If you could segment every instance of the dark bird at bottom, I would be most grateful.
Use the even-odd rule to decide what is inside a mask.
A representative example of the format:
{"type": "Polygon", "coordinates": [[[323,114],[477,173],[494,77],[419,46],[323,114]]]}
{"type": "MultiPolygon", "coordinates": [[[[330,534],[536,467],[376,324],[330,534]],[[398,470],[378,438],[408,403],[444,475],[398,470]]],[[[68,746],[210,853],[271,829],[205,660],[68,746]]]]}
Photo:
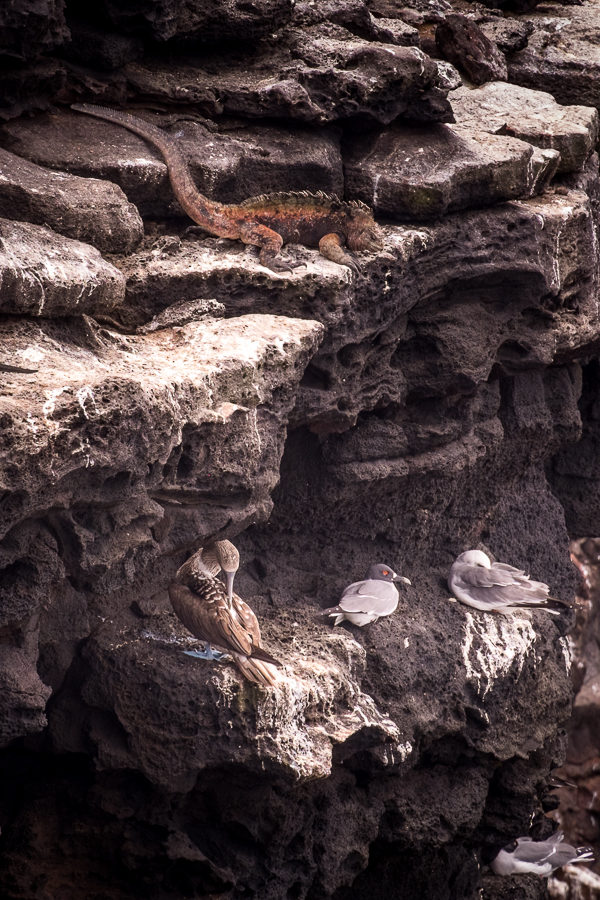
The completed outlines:
{"type": "Polygon", "coordinates": [[[262,648],[260,629],[256,616],[249,606],[233,592],[233,580],[239,565],[239,552],[229,540],[223,540],[200,549],[181,566],[168,590],[172,606],[178,618],[193,635],[206,643],[205,651],[189,654],[206,659],[217,659],[221,657],[212,651],[212,646],[223,654],[229,654],[237,668],[247,680],[263,686],[271,686],[277,682],[277,668],[282,664],[262,648]],[[227,588],[218,577],[221,571],[226,575],[227,588]]]}

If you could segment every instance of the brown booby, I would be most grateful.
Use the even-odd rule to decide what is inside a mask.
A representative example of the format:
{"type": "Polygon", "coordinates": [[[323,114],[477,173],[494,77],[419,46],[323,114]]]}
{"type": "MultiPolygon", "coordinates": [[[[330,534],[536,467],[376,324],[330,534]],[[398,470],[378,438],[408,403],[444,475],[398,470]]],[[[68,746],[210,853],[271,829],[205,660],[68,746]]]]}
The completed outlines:
{"type": "Polygon", "coordinates": [[[476,609],[493,612],[511,613],[523,608],[544,609],[551,614],[558,615],[560,611],[566,609],[569,605],[549,597],[549,587],[545,583],[533,581],[522,571],[508,564],[493,561],[481,550],[471,550],[461,553],[452,565],[448,580],[449,587],[456,599],[476,609]]]}
{"type": "Polygon", "coordinates": [[[168,590],[172,606],[178,618],[194,636],[206,642],[206,651],[190,654],[201,658],[212,659],[220,658],[211,650],[211,644],[224,654],[229,654],[236,666],[246,679],[261,685],[272,686],[277,680],[277,667],[282,664],[261,647],[260,628],[255,614],[245,602],[233,592],[233,580],[239,565],[239,552],[229,540],[222,540],[200,549],[181,566],[168,590]],[[227,588],[217,576],[222,570],[225,575],[227,588]]]}
{"type": "Polygon", "coordinates": [[[410,580],[403,576],[397,575],[387,564],[377,564],[370,567],[364,580],[350,584],[344,590],[339,603],[335,606],[322,610],[320,615],[335,617],[333,624],[336,625],[345,620],[360,627],[376,621],[381,617],[389,615],[394,612],[397,607],[399,599],[399,593],[394,582],[401,582],[411,585],[410,580]]]}
{"type": "Polygon", "coordinates": [[[559,831],[546,840],[542,841],[535,841],[528,837],[519,837],[502,849],[491,863],[492,870],[498,875],[508,875],[528,873],[533,873],[543,877],[549,876],[553,871],[566,865],[584,861],[593,861],[593,851],[585,847],[577,848],[565,842],[563,833],[559,831]]]}

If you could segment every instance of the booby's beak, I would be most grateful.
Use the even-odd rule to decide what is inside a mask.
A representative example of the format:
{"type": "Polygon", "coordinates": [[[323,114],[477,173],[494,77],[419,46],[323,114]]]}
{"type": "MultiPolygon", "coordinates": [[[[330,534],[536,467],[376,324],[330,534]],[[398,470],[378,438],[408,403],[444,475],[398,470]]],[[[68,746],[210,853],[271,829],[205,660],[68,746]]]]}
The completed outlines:
{"type": "Polygon", "coordinates": [[[410,580],[406,577],[398,575],[395,575],[393,581],[405,583],[405,584],[410,585],[412,584],[410,580]]]}
{"type": "Polygon", "coordinates": [[[233,585],[235,576],[235,572],[230,571],[226,571],[225,576],[229,606],[231,607],[233,599],[233,585]]]}

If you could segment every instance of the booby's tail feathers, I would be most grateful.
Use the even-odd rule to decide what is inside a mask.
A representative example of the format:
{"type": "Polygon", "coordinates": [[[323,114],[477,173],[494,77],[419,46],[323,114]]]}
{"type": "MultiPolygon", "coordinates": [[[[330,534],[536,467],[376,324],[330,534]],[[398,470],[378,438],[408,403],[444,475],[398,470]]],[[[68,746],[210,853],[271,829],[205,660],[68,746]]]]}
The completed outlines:
{"type": "Polygon", "coordinates": [[[259,660],[270,664],[277,667],[282,667],[283,664],[262,647],[254,647],[252,650],[252,659],[259,660]]]}
{"type": "Polygon", "coordinates": [[[254,683],[264,686],[274,686],[278,680],[278,675],[277,668],[271,664],[255,657],[247,657],[240,654],[234,654],[233,659],[236,666],[243,676],[248,680],[254,683]]]}

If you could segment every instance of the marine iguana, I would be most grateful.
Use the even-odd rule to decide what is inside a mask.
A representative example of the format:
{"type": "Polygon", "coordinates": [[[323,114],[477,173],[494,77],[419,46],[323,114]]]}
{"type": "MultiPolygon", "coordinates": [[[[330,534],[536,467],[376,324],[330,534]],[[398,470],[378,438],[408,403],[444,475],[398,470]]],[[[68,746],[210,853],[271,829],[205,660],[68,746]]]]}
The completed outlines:
{"type": "Polygon", "coordinates": [[[294,242],[318,248],[323,256],[356,272],[360,270],[356,262],[343,248],[344,243],[353,251],[375,251],[383,248],[383,234],[373,217],[371,209],[360,201],[344,201],[337,197],[320,192],[278,192],[249,198],[240,203],[225,204],[213,201],[199,192],[191,177],[188,165],[176,140],[159,128],[128,113],[90,104],[73,104],[71,109],[121,125],[145,139],[158,149],[166,162],[172,189],[180,205],[193,221],[210,234],[224,238],[237,239],[260,248],[259,256],[261,264],[275,271],[285,271],[295,267],[284,262],[278,255],[283,243],[294,242]]]}

